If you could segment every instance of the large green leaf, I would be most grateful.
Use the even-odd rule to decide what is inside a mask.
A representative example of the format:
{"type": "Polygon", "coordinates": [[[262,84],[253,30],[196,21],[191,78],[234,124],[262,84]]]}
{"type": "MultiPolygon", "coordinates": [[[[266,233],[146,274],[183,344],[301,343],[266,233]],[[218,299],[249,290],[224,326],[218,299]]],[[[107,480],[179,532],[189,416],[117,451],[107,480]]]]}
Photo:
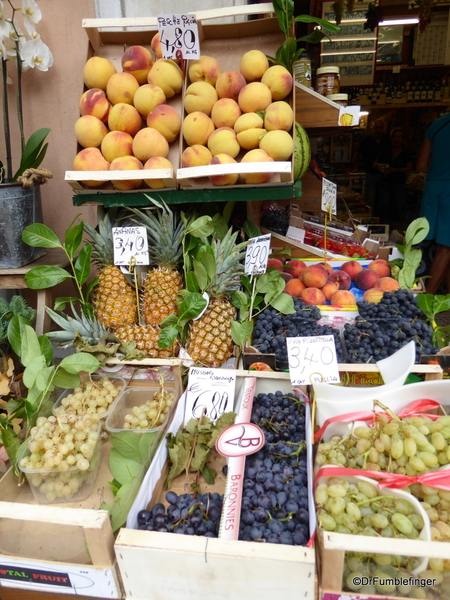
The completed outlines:
{"type": "Polygon", "coordinates": [[[28,325],[24,325],[21,331],[21,345],[22,349],[21,360],[25,367],[29,365],[33,361],[36,356],[40,354],[40,346],[37,334],[32,327],[28,325]]]}
{"type": "Polygon", "coordinates": [[[287,36],[289,32],[290,25],[293,17],[294,7],[293,0],[273,0],[272,4],[278,21],[278,24],[282,32],[287,36]]]}
{"type": "Polygon", "coordinates": [[[2,431],[1,438],[2,443],[7,453],[14,471],[18,476],[18,469],[17,465],[18,461],[18,452],[21,444],[20,440],[14,432],[10,429],[6,429],[2,431]]]}
{"type": "Polygon", "coordinates": [[[72,389],[80,385],[80,377],[78,373],[70,373],[63,368],[60,367],[56,372],[53,379],[53,384],[57,387],[64,389],[72,389]]]}
{"type": "Polygon", "coordinates": [[[53,358],[53,348],[52,344],[49,339],[46,335],[42,335],[38,337],[38,339],[42,355],[45,357],[46,363],[48,365],[50,364],[53,358]]]}
{"type": "Polygon", "coordinates": [[[163,327],[160,332],[158,339],[158,346],[163,349],[169,349],[175,341],[179,333],[179,330],[177,326],[173,324],[163,327]]]}
{"type": "MultiPolygon", "coordinates": [[[[41,354],[36,354],[26,367],[23,373],[23,382],[25,386],[29,389],[33,386],[36,380],[37,376],[46,366],[46,362],[45,357],[41,354]]],[[[37,388],[41,391],[46,388],[37,388]]]]}
{"type": "Polygon", "coordinates": [[[436,295],[430,294],[424,293],[426,294],[417,294],[417,304],[420,309],[425,315],[429,320],[434,320],[436,314],[446,311],[450,310],[450,295],[436,295]]]}
{"type": "Polygon", "coordinates": [[[22,356],[22,334],[23,328],[27,323],[29,326],[29,322],[25,318],[15,314],[9,322],[7,331],[8,337],[8,341],[12,348],[15,353],[20,357],[22,356]]]}
{"type": "Polygon", "coordinates": [[[196,219],[191,223],[189,223],[185,231],[185,235],[191,235],[198,238],[208,237],[213,233],[214,229],[214,224],[210,216],[205,215],[196,219]]]}
{"type": "Polygon", "coordinates": [[[240,322],[232,321],[231,326],[231,332],[232,338],[235,344],[241,347],[249,340],[253,331],[253,323],[249,321],[240,322]]]}
{"type": "Polygon", "coordinates": [[[36,378],[36,388],[42,392],[54,390],[53,376],[58,367],[54,366],[49,366],[51,367],[46,367],[40,371],[36,378]]]}
{"type": "Polygon", "coordinates": [[[199,253],[198,259],[200,263],[201,262],[205,269],[210,282],[216,274],[217,266],[214,257],[209,251],[203,251],[199,253]]]}
{"type": "Polygon", "coordinates": [[[201,294],[197,293],[191,293],[186,297],[180,305],[178,313],[179,321],[182,328],[186,323],[199,315],[204,309],[207,305],[207,301],[201,294]]]}
{"type": "Polygon", "coordinates": [[[132,481],[132,480],[137,474],[141,466],[140,458],[136,460],[124,457],[116,448],[111,448],[109,455],[109,464],[112,475],[120,484],[124,485],[132,481]]]}
{"type": "Polygon", "coordinates": [[[197,282],[201,290],[205,290],[209,282],[208,275],[205,268],[201,262],[194,260],[193,263],[193,267],[197,282]]]}
{"type": "Polygon", "coordinates": [[[91,268],[91,255],[92,245],[87,243],[81,250],[75,262],[74,266],[74,270],[75,276],[77,281],[80,286],[84,284],[87,280],[89,276],[91,268]]]}
{"type": "Polygon", "coordinates": [[[246,220],[243,225],[244,232],[245,232],[249,239],[250,238],[257,237],[261,236],[261,231],[252,221],[246,220]]]}
{"type": "Polygon", "coordinates": [[[402,268],[399,274],[399,280],[400,287],[406,289],[410,289],[413,285],[415,280],[415,276],[416,268],[412,266],[402,268]]]}
{"type": "Polygon", "coordinates": [[[278,311],[284,314],[294,314],[296,311],[294,305],[293,297],[286,293],[282,293],[271,301],[271,306],[278,311]]]}
{"type": "Polygon", "coordinates": [[[225,217],[217,213],[217,214],[212,217],[213,222],[214,226],[214,234],[218,239],[222,240],[226,234],[228,230],[228,222],[225,217]]]}
{"type": "Polygon", "coordinates": [[[69,257],[73,258],[80,245],[82,241],[84,230],[84,223],[80,221],[80,223],[66,231],[64,243],[65,250],[69,257]]]}
{"type": "Polygon", "coordinates": [[[45,156],[48,146],[48,144],[43,145],[46,138],[50,131],[50,128],[41,128],[32,134],[26,143],[22,153],[21,162],[18,170],[15,174],[13,179],[16,181],[19,176],[22,175],[25,170],[31,168],[38,168],[45,156]]]}
{"type": "Polygon", "coordinates": [[[310,15],[299,15],[293,19],[293,22],[312,23],[319,25],[328,33],[339,33],[342,28],[338,25],[314,16],[310,15]]]}
{"type": "Polygon", "coordinates": [[[100,364],[97,358],[92,355],[87,353],[80,352],[67,356],[61,361],[60,366],[70,373],[75,374],[81,371],[85,371],[89,373],[92,373],[99,369],[100,364]]]}
{"type": "Polygon", "coordinates": [[[25,274],[25,278],[27,285],[30,289],[45,289],[56,285],[72,277],[67,271],[59,267],[53,266],[39,266],[31,269],[25,274]]]}
{"type": "Polygon", "coordinates": [[[158,434],[158,432],[148,432],[139,435],[139,451],[141,462],[148,458],[151,450],[155,442],[156,437],[158,434]]]}
{"type": "Polygon", "coordinates": [[[135,432],[127,431],[117,433],[110,435],[110,441],[113,447],[123,456],[137,461],[141,461],[141,453],[139,447],[140,436],[135,432]]]}
{"type": "Polygon", "coordinates": [[[50,228],[45,225],[38,223],[27,226],[22,232],[22,238],[24,242],[33,247],[57,248],[61,248],[62,246],[58,237],[50,228]]]}
{"type": "Polygon", "coordinates": [[[406,255],[405,254],[403,267],[414,267],[414,271],[420,266],[422,255],[422,251],[416,248],[412,248],[406,255]]]}
{"type": "Polygon", "coordinates": [[[59,311],[64,311],[66,308],[68,304],[72,304],[77,302],[80,300],[76,297],[59,297],[55,299],[54,306],[54,310],[59,311]]]}
{"type": "Polygon", "coordinates": [[[419,243],[425,239],[429,232],[430,227],[428,221],[425,217],[421,217],[412,221],[407,228],[405,234],[405,240],[406,244],[415,245],[419,243]]]}

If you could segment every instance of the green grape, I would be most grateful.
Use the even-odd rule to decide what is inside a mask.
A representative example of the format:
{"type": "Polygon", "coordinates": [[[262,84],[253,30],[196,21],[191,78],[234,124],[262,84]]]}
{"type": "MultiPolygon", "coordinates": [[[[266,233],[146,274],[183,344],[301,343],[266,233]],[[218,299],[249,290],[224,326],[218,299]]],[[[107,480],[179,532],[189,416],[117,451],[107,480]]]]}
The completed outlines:
{"type": "Polygon", "coordinates": [[[401,584],[397,586],[397,589],[399,593],[402,597],[407,597],[410,593],[412,591],[413,587],[412,585],[405,584],[401,584]]]}
{"type": "Polygon", "coordinates": [[[360,520],[362,516],[360,508],[353,502],[348,502],[346,506],[346,511],[348,515],[357,521],[359,521],[360,520]]]}
{"type": "Polygon", "coordinates": [[[362,517],[369,516],[373,514],[374,514],[374,512],[373,508],[369,505],[365,506],[359,506],[362,517]]]}
{"type": "Polygon", "coordinates": [[[448,446],[445,451],[447,460],[448,461],[450,462],[450,446],[448,446]]]}
{"type": "Polygon", "coordinates": [[[385,449],[385,447],[381,439],[379,438],[375,438],[373,442],[373,445],[374,447],[377,451],[380,454],[384,453],[385,449]]]}
{"type": "Polygon", "coordinates": [[[346,561],[346,566],[347,566],[349,570],[354,572],[358,571],[362,572],[364,565],[363,561],[358,557],[354,556],[350,556],[346,561]]]}
{"type": "Polygon", "coordinates": [[[425,447],[428,445],[428,441],[425,435],[417,431],[412,433],[412,436],[418,447],[421,448],[425,447]]]}
{"type": "Polygon", "coordinates": [[[390,566],[392,563],[393,558],[392,555],[386,554],[373,554],[373,559],[376,564],[380,566],[390,566]]]}
{"type": "Polygon", "coordinates": [[[430,431],[427,425],[423,424],[417,428],[419,432],[426,436],[430,434],[430,431]]]}
{"type": "Polygon", "coordinates": [[[413,514],[407,516],[416,530],[421,531],[425,525],[423,518],[421,515],[417,513],[413,513],[413,514]]]}
{"type": "Polygon", "coordinates": [[[334,498],[330,497],[328,497],[326,501],[323,506],[323,507],[325,510],[325,511],[329,512],[331,508],[332,504],[334,500],[334,498]]]}
{"type": "Polygon", "coordinates": [[[395,502],[395,507],[397,512],[408,516],[414,513],[415,509],[412,503],[407,500],[401,498],[397,498],[395,502]]]}
{"type": "Polygon", "coordinates": [[[356,445],[356,449],[358,453],[359,454],[363,454],[368,451],[371,447],[372,445],[370,440],[361,438],[363,439],[359,439],[356,445]]]}
{"type": "Polygon", "coordinates": [[[349,589],[353,591],[357,591],[361,589],[362,585],[362,580],[363,575],[361,572],[355,571],[349,574],[346,579],[346,584],[349,589]],[[356,581],[361,582],[361,583],[358,584],[354,583],[356,581]]]}
{"type": "Polygon", "coordinates": [[[434,493],[436,494],[426,496],[427,502],[432,506],[437,506],[440,502],[440,497],[438,493],[434,493]]]}
{"type": "Polygon", "coordinates": [[[375,586],[377,592],[388,593],[392,593],[396,591],[396,586],[394,582],[389,581],[387,575],[384,571],[380,569],[376,569],[373,574],[373,576],[378,578],[378,581],[376,581],[375,586]]]}
{"type": "Polygon", "coordinates": [[[351,532],[348,528],[343,525],[337,525],[335,532],[340,533],[350,534],[351,532]]]}
{"type": "Polygon", "coordinates": [[[404,440],[404,453],[409,457],[411,457],[415,455],[417,451],[417,447],[416,443],[413,438],[408,438],[404,440]]]}
{"type": "Polygon", "coordinates": [[[328,497],[328,486],[325,484],[319,484],[316,489],[315,494],[315,498],[316,504],[321,505],[325,503],[328,497]]]}
{"type": "Polygon", "coordinates": [[[347,495],[347,491],[345,487],[341,484],[334,484],[328,486],[328,493],[330,497],[335,498],[341,497],[342,498],[346,496],[347,495]]]}
{"type": "Polygon", "coordinates": [[[419,473],[424,473],[426,470],[426,466],[422,459],[417,456],[410,457],[409,462],[409,463],[413,469],[419,473]]]}
{"type": "Polygon", "coordinates": [[[369,451],[368,458],[370,462],[377,464],[379,459],[379,453],[376,448],[372,447],[369,451]]]}
{"type": "Polygon", "coordinates": [[[391,421],[383,426],[383,430],[382,431],[389,436],[393,436],[393,435],[398,433],[399,429],[400,428],[398,423],[393,421],[391,421]]]}
{"type": "Polygon", "coordinates": [[[362,529],[361,534],[362,535],[375,537],[379,537],[378,536],[377,532],[371,527],[367,526],[362,529]]]}
{"type": "Polygon", "coordinates": [[[389,521],[388,520],[384,515],[375,513],[377,514],[370,515],[370,520],[373,527],[377,529],[384,529],[389,525],[389,521]]]}
{"type": "Polygon", "coordinates": [[[390,537],[388,538],[394,537],[394,530],[390,526],[385,528],[380,531],[380,535],[383,537],[390,537]]]}
{"type": "Polygon", "coordinates": [[[344,512],[346,505],[345,499],[341,497],[337,497],[333,499],[333,500],[330,507],[330,511],[333,516],[335,516],[339,515],[344,512]]]}
{"type": "Polygon", "coordinates": [[[408,461],[408,456],[404,453],[396,460],[398,467],[405,467],[405,466],[408,461]]]}
{"type": "Polygon", "coordinates": [[[375,498],[378,494],[378,491],[376,487],[372,484],[368,482],[364,481],[358,481],[357,486],[359,491],[363,494],[369,499],[375,498]]]}
{"type": "Polygon", "coordinates": [[[405,474],[409,476],[410,477],[415,477],[417,476],[417,472],[413,467],[409,461],[405,466],[405,474]]]}
{"type": "Polygon", "coordinates": [[[430,558],[429,561],[428,566],[430,570],[434,573],[443,573],[444,571],[444,560],[441,558],[430,558]]]}
{"type": "Polygon", "coordinates": [[[393,459],[399,459],[402,455],[404,450],[403,445],[403,440],[396,434],[394,434],[391,438],[391,448],[390,453],[393,459]]]}
{"type": "Polygon", "coordinates": [[[445,449],[447,445],[447,444],[445,439],[439,431],[436,431],[432,433],[431,438],[431,442],[434,447],[439,451],[445,449]]]}
{"type": "Polygon", "coordinates": [[[368,527],[372,527],[372,520],[371,520],[374,515],[367,515],[362,517],[362,522],[363,526],[368,527]]]}
{"type": "Polygon", "coordinates": [[[381,432],[379,438],[382,443],[384,447],[385,452],[390,452],[391,446],[391,440],[390,436],[383,432],[381,432]]]}
{"type": "Polygon", "coordinates": [[[348,528],[350,532],[354,532],[357,530],[358,526],[357,520],[347,514],[343,514],[342,517],[343,525],[348,528]]]}
{"type": "Polygon", "coordinates": [[[433,467],[437,465],[438,464],[438,460],[436,455],[429,452],[419,452],[417,455],[418,458],[422,460],[426,467],[433,467]]]}
{"type": "Polygon", "coordinates": [[[429,442],[419,450],[430,453],[434,455],[437,455],[437,451],[435,447],[429,442]]]}
{"type": "Polygon", "coordinates": [[[368,439],[372,437],[373,433],[373,429],[367,426],[357,426],[353,431],[353,433],[356,437],[364,439],[368,439]]]}
{"type": "Polygon", "coordinates": [[[379,457],[378,464],[380,468],[382,471],[386,471],[387,470],[388,460],[385,454],[380,454],[379,457]]]}
{"type": "Polygon", "coordinates": [[[449,460],[447,456],[447,451],[440,451],[437,455],[439,465],[443,466],[448,464],[449,460]]]}
{"type": "Polygon", "coordinates": [[[329,515],[325,513],[322,513],[318,515],[318,520],[320,527],[321,527],[326,530],[330,531],[334,531],[336,527],[336,522],[331,515],[329,515]]]}
{"type": "Polygon", "coordinates": [[[391,520],[396,529],[405,535],[411,534],[414,528],[411,522],[406,515],[397,512],[392,515],[391,520]]]}
{"type": "Polygon", "coordinates": [[[446,440],[450,438],[450,425],[445,425],[440,431],[441,434],[446,440]]]}
{"type": "Polygon", "coordinates": [[[442,499],[450,502],[450,491],[446,490],[439,490],[439,494],[442,499]]]}

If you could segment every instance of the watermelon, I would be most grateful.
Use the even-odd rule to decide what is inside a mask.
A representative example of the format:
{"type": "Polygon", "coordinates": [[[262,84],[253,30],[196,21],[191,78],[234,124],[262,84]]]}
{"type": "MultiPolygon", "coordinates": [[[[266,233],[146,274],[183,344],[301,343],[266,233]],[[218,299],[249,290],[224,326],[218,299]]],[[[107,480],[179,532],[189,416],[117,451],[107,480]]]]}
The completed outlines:
{"type": "Polygon", "coordinates": [[[294,181],[301,179],[306,172],[309,166],[311,158],[311,148],[309,138],[304,128],[296,120],[295,125],[294,148],[294,181]]]}

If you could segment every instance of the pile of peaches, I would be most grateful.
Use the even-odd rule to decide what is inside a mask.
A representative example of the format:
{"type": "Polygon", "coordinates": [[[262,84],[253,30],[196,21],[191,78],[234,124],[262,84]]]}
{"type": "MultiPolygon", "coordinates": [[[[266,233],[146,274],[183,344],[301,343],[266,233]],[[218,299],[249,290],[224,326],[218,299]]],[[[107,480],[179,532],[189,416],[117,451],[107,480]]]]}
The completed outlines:
{"type": "Polygon", "coordinates": [[[339,306],[356,306],[357,299],[354,293],[350,290],[352,286],[364,292],[362,298],[369,302],[378,303],[383,296],[384,292],[399,289],[399,282],[392,278],[389,264],[384,259],[375,259],[364,269],[359,261],[353,260],[346,262],[338,269],[334,270],[328,261],[309,266],[301,260],[291,260],[285,265],[279,260],[275,258],[270,258],[267,266],[281,271],[286,282],[284,291],[290,295],[299,298],[307,305],[322,305],[329,304],[339,306]]]}

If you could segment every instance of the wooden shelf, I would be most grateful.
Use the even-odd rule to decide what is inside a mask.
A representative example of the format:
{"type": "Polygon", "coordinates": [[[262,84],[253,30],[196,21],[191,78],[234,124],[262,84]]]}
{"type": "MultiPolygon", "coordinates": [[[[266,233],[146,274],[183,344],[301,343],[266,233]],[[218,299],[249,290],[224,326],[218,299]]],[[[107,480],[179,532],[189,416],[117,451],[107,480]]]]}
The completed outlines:
{"type": "Polygon", "coordinates": [[[437,69],[449,67],[449,65],[440,64],[424,65],[415,65],[399,64],[401,65],[395,64],[389,64],[384,65],[377,65],[375,68],[376,71],[383,71],[393,70],[393,68],[400,68],[400,70],[410,70],[431,69],[437,69]]]}
{"type": "Polygon", "coordinates": [[[438,102],[402,103],[380,104],[361,105],[361,110],[371,110],[381,108],[388,108],[392,109],[403,108],[411,108],[434,107],[444,107],[450,105],[450,98],[449,100],[438,102]]]}
{"type": "Polygon", "coordinates": [[[295,106],[296,120],[300,122],[305,129],[312,128],[317,128],[338,127],[338,119],[340,106],[312,89],[296,82],[295,87],[295,106]]]}

